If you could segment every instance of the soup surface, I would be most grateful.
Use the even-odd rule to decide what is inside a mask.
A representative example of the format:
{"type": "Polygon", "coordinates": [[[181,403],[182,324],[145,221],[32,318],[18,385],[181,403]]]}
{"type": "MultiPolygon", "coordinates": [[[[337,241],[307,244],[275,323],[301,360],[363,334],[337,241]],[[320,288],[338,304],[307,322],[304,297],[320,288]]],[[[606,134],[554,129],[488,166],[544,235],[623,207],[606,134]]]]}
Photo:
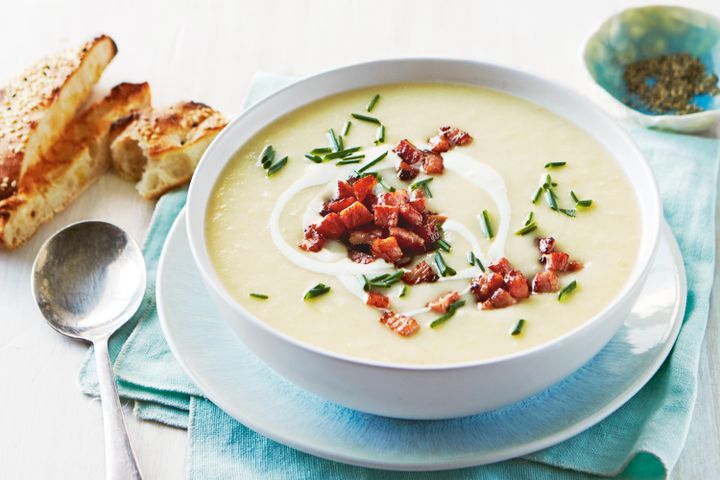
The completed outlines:
{"type": "Polygon", "coordinates": [[[273,122],[248,141],[228,164],[216,185],[207,211],[206,236],[213,265],[226,288],[247,310],[285,334],[318,347],[355,357],[406,364],[437,364],[487,359],[516,352],[547,342],[581,325],[608,305],[620,291],[634,265],[640,238],[640,222],[636,198],[619,164],[587,133],[543,108],[507,94],[474,86],[443,84],[401,84],[352,91],[309,104],[273,122]],[[351,232],[384,231],[379,237],[387,242],[393,226],[417,232],[412,215],[377,219],[377,206],[389,189],[408,190],[410,198],[424,202],[423,223],[428,225],[428,212],[443,214],[448,220],[433,216],[443,241],[427,241],[425,247],[401,247],[403,258],[390,264],[380,243],[354,244],[351,232]],[[338,181],[356,181],[363,174],[375,172],[383,181],[373,186],[373,196],[362,199],[373,219],[360,217],[361,227],[350,226],[334,241],[329,234],[318,252],[300,249],[306,227],[319,225],[328,214],[327,202],[338,198],[338,181]],[[403,181],[395,174],[401,158],[392,150],[405,138],[420,150],[430,148],[427,141],[446,125],[464,130],[473,141],[455,142],[448,131],[443,173],[426,174],[425,160],[410,165],[411,180],[403,181]],[[504,256],[522,276],[509,278],[501,270],[502,288],[518,298],[488,298],[485,280],[470,286],[492,264],[504,256]],[[424,260],[431,268],[427,282],[410,285],[398,277],[424,260]],[[554,237],[555,253],[569,253],[570,267],[560,258],[541,257],[537,238],[554,237]],[[334,155],[327,129],[342,140],[342,150],[360,146],[356,151],[334,155]],[[272,145],[275,159],[263,166],[259,159],[266,145],[272,145]],[[368,263],[358,263],[347,256],[350,248],[364,253],[368,263]],[[432,311],[426,305],[450,292],[458,292],[432,311]],[[384,138],[377,123],[350,116],[354,113],[373,117],[384,125],[384,138]],[[558,284],[548,293],[541,292],[549,274],[558,284]],[[369,113],[366,105],[377,93],[381,96],[369,113]],[[366,305],[369,290],[380,308],[366,305]],[[525,279],[531,294],[525,299],[521,282],[525,279]],[[479,261],[470,266],[467,252],[472,252],[479,261]],[[386,152],[388,156],[368,167],[364,166],[386,152]],[[284,166],[273,167],[285,155],[289,159],[284,166]],[[309,160],[304,154],[319,147],[309,160]],[[304,299],[311,289],[317,296],[304,299]],[[342,136],[346,121],[352,125],[342,136]]]}

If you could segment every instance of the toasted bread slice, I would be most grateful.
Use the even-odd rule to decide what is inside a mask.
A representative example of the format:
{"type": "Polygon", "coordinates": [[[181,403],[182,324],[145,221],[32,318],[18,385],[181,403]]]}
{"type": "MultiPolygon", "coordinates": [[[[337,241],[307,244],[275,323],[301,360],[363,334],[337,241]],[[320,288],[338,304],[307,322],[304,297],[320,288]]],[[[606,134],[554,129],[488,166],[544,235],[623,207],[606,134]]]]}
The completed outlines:
{"type": "Polygon", "coordinates": [[[150,89],[148,83],[136,84],[123,84],[114,87],[107,96],[76,117],[68,126],[61,137],[37,163],[29,167],[22,179],[16,193],[10,197],[0,201],[0,240],[8,248],[15,248],[31,237],[41,224],[63,209],[75,198],[110,167],[109,134],[110,126],[116,121],[150,105],[150,89]]]}
{"type": "Polygon", "coordinates": [[[133,118],[116,123],[111,130],[111,156],[114,169],[124,178],[137,182],[137,188],[141,195],[148,199],[155,199],[167,191],[187,183],[190,179],[199,160],[212,139],[223,129],[227,122],[219,112],[204,104],[193,102],[183,102],[164,110],[158,111],[149,109],[138,113],[133,118]]]}
{"type": "Polygon", "coordinates": [[[79,108],[89,95],[91,88],[98,80],[102,72],[118,51],[111,37],[101,36],[77,48],[68,49],[46,58],[29,68],[0,90],[0,200],[14,194],[25,172],[37,163],[59,137],[67,125],[75,116],[79,108]]]}

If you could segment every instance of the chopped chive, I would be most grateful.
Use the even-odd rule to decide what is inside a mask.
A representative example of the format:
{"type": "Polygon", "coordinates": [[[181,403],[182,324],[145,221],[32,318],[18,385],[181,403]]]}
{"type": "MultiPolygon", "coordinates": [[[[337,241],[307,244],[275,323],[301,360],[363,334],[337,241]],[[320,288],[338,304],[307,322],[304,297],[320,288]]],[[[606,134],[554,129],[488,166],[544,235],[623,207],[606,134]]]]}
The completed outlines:
{"type": "Polygon", "coordinates": [[[516,323],[512,330],[510,331],[510,335],[515,336],[520,335],[527,320],[523,319],[519,319],[516,323]]]}
{"type": "Polygon", "coordinates": [[[363,147],[357,146],[359,147],[353,147],[336,151],[325,155],[324,160],[331,160],[346,157],[360,150],[363,147]]]}
{"type": "Polygon", "coordinates": [[[567,209],[560,208],[558,211],[570,217],[576,217],[576,210],[574,209],[567,209]]]}
{"type": "Polygon", "coordinates": [[[553,181],[552,177],[548,174],[546,176],[546,183],[552,187],[556,187],[558,185],[557,183],[553,181]]]}
{"type": "Polygon", "coordinates": [[[363,289],[368,292],[371,288],[389,288],[396,283],[401,280],[404,273],[403,269],[391,274],[384,274],[374,277],[370,279],[363,275],[364,284],[363,289]]]}
{"type": "Polygon", "coordinates": [[[440,274],[444,277],[449,276],[453,276],[457,273],[452,267],[448,266],[444,258],[441,253],[437,251],[434,256],[434,260],[440,274]]]}
{"type": "Polygon", "coordinates": [[[349,133],[352,123],[350,120],[346,121],[341,132],[342,137],[343,136],[347,136],[348,132],[349,133]]]}
{"type": "Polygon", "coordinates": [[[306,301],[313,298],[326,294],[331,290],[331,287],[323,284],[319,283],[306,292],[303,298],[306,301]]]}
{"type": "Polygon", "coordinates": [[[317,155],[315,155],[311,153],[307,153],[303,156],[306,158],[311,161],[315,163],[322,163],[322,158],[317,155]]]}
{"type": "Polygon", "coordinates": [[[524,222],[524,225],[528,225],[533,222],[534,216],[534,212],[532,211],[530,211],[527,216],[524,222]]]}
{"type": "Polygon", "coordinates": [[[250,293],[249,296],[255,298],[264,300],[269,298],[269,296],[265,294],[257,293],[250,293]]]}
{"type": "Polygon", "coordinates": [[[367,105],[366,108],[367,112],[371,112],[373,110],[380,98],[380,94],[376,94],[370,101],[367,105]]]}
{"type": "Polygon", "coordinates": [[[577,196],[574,191],[570,190],[570,195],[573,200],[576,204],[576,206],[586,207],[590,207],[592,204],[592,200],[590,199],[586,199],[580,200],[577,196]]]}
{"type": "Polygon", "coordinates": [[[459,300],[454,302],[448,306],[447,312],[433,321],[430,325],[431,328],[434,328],[440,325],[449,319],[454,316],[455,312],[460,308],[464,306],[466,302],[465,300],[459,300]]]}
{"type": "Polygon", "coordinates": [[[548,204],[552,210],[558,210],[558,204],[557,206],[556,196],[552,190],[549,186],[545,189],[545,197],[548,204]]]}
{"type": "Polygon", "coordinates": [[[409,289],[410,288],[406,285],[403,285],[398,295],[399,298],[405,297],[407,293],[409,289]]]}
{"type": "Polygon", "coordinates": [[[377,172],[366,172],[359,175],[364,176],[374,176],[377,180],[380,185],[386,190],[390,192],[395,192],[396,189],[392,186],[387,184],[383,179],[383,177],[377,172]]]}
{"type": "Polygon", "coordinates": [[[326,154],[332,152],[332,149],[327,147],[317,147],[313,149],[308,153],[310,153],[315,155],[326,154]]]}
{"type": "Polygon", "coordinates": [[[573,200],[576,204],[580,201],[579,200],[574,191],[572,189],[570,192],[570,195],[573,200]]]}
{"type": "Polygon", "coordinates": [[[388,151],[385,151],[377,157],[366,164],[357,170],[357,172],[361,174],[384,159],[388,156],[388,151]]]}
{"type": "Polygon", "coordinates": [[[545,164],[544,168],[556,168],[564,166],[568,163],[563,161],[562,161],[560,162],[550,162],[546,164],[545,164]]]}
{"type": "Polygon", "coordinates": [[[411,190],[415,190],[422,187],[426,195],[430,198],[432,198],[432,194],[430,190],[428,185],[433,179],[433,177],[429,177],[422,180],[417,181],[411,184],[410,187],[411,190]]]}
{"type": "Polygon", "coordinates": [[[451,250],[451,245],[448,243],[443,239],[439,239],[436,243],[440,249],[446,252],[450,252],[451,250]]]}
{"type": "Polygon", "coordinates": [[[486,271],[486,270],[480,259],[476,257],[475,259],[477,265],[484,274],[486,271]]]}
{"type": "Polygon", "coordinates": [[[382,125],[381,124],[380,120],[374,117],[362,114],[355,113],[351,113],[351,116],[356,119],[359,120],[380,125],[382,125]]]}
{"type": "Polygon", "coordinates": [[[272,145],[267,145],[261,152],[259,157],[259,161],[263,168],[267,169],[273,161],[275,157],[275,153],[274,149],[272,145]]]}
{"type": "Polygon", "coordinates": [[[530,223],[525,225],[514,233],[517,235],[522,236],[527,234],[537,229],[537,225],[534,221],[530,223]]]}
{"type": "Polygon", "coordinates": [[[543,186],[539,186],[533,195],[532,199],[532,203],[535,204],[536,204],[543,190],[543,186]]]}
{"type": "Polygon", "coordinates": [[[279,160],[278,160],[271,165],[267,170],[267,176],[271,176],[277,172],[285,166],[288,160],[288,156],[284,156],[284,157],[279,160]]]}
{"type": "Polygon", "coordinates": [[[474,252],[470,251],[469,250],[466,254],[467,260],[469,265],[474,266],[475,264],[475,257],[476,259],[474,252]]]}
{"type": "Polygon", "coordinates": [[[336,163],[336,166],[341,166],[351,164],[355,164],[360,163],[361,159],[363,159],[365,155],[354,155],[356,156],[352,156],[344,158],[340,160],[336,163]]]}
{"type": "Polygon", "coordinates": [[[483,210],[483,211],[480,217],[481,219],[481,226],[485,235],[488,239],[492,239],[494,235],[492,227],[491,222],[490,216],[487,210],[483,210]]]}
{"type": "Polygon", "coordinates": [[[574,279],[573,281],[564,287],[558,294],[558,301],[560,301],[576,289],[577,285],[577,283],[574,279]]]}
{"type": "Polygon", "coordinates": [[[376,131],[375,144],[378,145],[384,142],[385,140],[385,127],[384,125],[380,125],[377,129],[376,131]]]}
{"type": "Polygon", "coordinates": [[[340,142],[333,129],[331,128],[330,128],[327,133],[327,137],[331,146],[333,152],[336,152],[342,150],[342,146],[340,142]]]}

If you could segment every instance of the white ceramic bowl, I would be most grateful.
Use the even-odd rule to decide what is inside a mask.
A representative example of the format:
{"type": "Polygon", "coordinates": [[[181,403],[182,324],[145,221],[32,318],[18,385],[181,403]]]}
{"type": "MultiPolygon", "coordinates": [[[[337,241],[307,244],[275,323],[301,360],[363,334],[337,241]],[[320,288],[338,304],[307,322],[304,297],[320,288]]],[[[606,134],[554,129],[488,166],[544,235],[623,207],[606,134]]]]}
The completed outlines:
{"type": "Polygon", "coordinates": [[[635,144],[622,129],[588,101],[561,86],[521,72],[493,65],[461,60],[427,59],[403,59],[379,61],[344,67],[301,80],[258,103],[232,122],[215,140],[205,154],[192,180],[187,205],[187,226],[191,249],[203,278],[222,315],[245,343],[275,371],[297,385],[324,398],[357,410],[386,416],[417,419],[434,419],[464,416],[504,406],[530,396],[569,375],[602,349],[622,323],[639,293],[657,248],[661,216],[661,207],[657,187],[650,168],[635,144]],[[235,152],[258,131],[279,117],[310,102],[351,89],[396,82],[446,82],[479,85],[503,91],[541,105],[586,130],[619,161],[630,179],[640,204],[642,237],[636,265],[621,292],[603,311],[574,330],[546,344],[518,353],[485,361],[427,366],[409,366],[357,359],[323,350],[292,338],[274,329],[251,314],[231,296],[216,275],[206,248],[205,227],[207,205],[218,177],[235,152]]]}

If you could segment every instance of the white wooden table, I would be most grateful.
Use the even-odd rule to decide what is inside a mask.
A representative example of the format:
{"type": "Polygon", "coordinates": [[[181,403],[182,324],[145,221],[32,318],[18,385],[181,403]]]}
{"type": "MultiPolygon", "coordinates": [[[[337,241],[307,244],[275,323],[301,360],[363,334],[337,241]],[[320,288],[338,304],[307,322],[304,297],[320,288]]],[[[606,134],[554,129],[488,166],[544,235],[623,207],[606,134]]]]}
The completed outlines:
{"type": "MultiPolygon", "coordinates": [[[[0,77],[3,81],[26,64],[61,46],[78,42],[99,33],[109,33],[119,45],[119,55],[104,74],[101,89],[122,81],[150,81],[156,106],[187,98],[205,102],[225,112],[239,112],[254,72],[263,71],[303,75],[344,64],[384,57],[411,56],[453,56],[505,64],[560,81],[596,99],[579,61],[580,44],[599,22],[624,7],[646,3],[642,1],[474,1],[309,0],[305,1],[199,2],[174,0],[166,2],[132,1],[107,3],[89,0],[66,2],[5,0],[0,31],[0,77]]],[[[81,219],[103,219],[120,225],[141,242],[154,205],[136,196],[131,186],[109,173],[61,215],[42,228],[38,235],[20,250],[0,254],[0,478],[47,479],[57,478],[94,479],[103,478],[103,447],[101,413],[98,402],[83,396],[77,386],[77,370],[87,347],[64,338],[47,327],[33,303],[28,285],[31,263],[41,243],[62,226],[81,219]]],[[[699,396],[688,442],[672,477],[680,479],[716,478],[720,473],[720,353],[717,292],[716,288],[702,357],[699,396]]],[[[186,432],[135,419],[128,413],[130,433],[147,479],[183,478],[186,466],[186,432]]],[[[720,1],[674,1],[720,16],[720,1]]]]}

